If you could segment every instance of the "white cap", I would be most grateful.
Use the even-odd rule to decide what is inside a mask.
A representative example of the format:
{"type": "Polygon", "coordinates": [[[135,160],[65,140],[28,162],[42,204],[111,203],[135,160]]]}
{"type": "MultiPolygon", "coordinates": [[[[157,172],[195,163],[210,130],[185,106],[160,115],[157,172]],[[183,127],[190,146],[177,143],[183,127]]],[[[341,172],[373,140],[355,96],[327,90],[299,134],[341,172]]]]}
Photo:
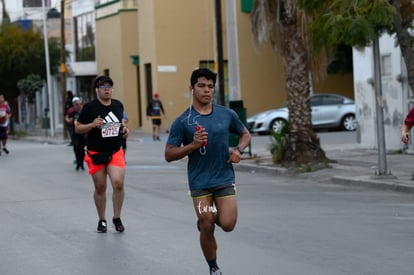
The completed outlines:
{"type": "Polygon", "coordinates": [[[79,97],[75,97],[72,99],[72,103],[74,103],[79,100],[81,99],[79,97]]]}

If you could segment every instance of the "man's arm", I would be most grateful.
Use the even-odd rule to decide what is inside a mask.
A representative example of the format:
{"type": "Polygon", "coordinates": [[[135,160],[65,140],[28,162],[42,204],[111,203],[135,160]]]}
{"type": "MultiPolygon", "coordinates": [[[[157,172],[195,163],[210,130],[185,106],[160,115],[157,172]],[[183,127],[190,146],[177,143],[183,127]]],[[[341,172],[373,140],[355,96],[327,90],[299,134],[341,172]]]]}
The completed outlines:
{"type": "Polygon", "coordinates": [[[236,147],[232,149],[228,162],[231,163],[236,163],[240,162],[241,158],[241,152],[236,148],[240,148],[243,152],[250,143],[251,139],[251,136],[249,132],[245,126],[240,136],[239,143],[236,147]]]}
{"type": "Polygon", "coordinates": [[[103,120],[99,115],[98,117],[94,119],[91,123],[85,124],[80,123],[79,121],[75,121],[75,132],[78,134],[85,134],[87,133],[94,128],[95,128],[102,125],[103,124],[103,120]]]}
{"type": "Polygon", "coordinates": [[[165,152],[165,159],[168,163],[169,162],[181,159],[183,158],[195,150],[198,149],[203,146],[204,143],[207,142],[207,133],[204,129],[200,131],[195,133],[193,142],[190,143],[186,145],[178,147],[173,145],[167,144],[166,143],[165,152]]]}
{"type": "Polygon", "coordinates": [[[243,149],[244,150],[250,144],[251,140],[251,136],[249,132],[245,126],[242,133],[240,136],[239,143],[237,147],[239,147],[243,149]]]}
{"type": "Polygon", "coordinates": [[[199,147],[195,147],[194,142],[191,143],[180,147],[173,146],[175,145],[166,144],[165,151],[165,159],[168,163],[169,162],[181,159],[183,158],[199,147]]]}

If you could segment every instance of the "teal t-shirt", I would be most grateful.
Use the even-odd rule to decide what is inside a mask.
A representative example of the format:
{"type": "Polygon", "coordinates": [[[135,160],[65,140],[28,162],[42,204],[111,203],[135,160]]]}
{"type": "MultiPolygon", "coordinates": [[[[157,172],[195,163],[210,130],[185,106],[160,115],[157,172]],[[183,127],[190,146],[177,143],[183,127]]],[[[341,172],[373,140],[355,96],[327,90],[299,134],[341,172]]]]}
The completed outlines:
{"type": "Polygon", "coordinates": [[[200,125],[204,127],[208,133],[208,143],[206,147],[195,150],[188,155],[189,159],[188,164],[188,180],[190,190],[198,190],[235,182],[235,176],[232,164],[226,162],[229,158],[229,131],[239,135],[243,132],[244,126],[235,111],[219,105],[213,104],[212,112],[207,115],[203,115],[190,107],[173,122],[167,143],[177,147],[191,143],[196,130],[196,126],[200,125]]]}

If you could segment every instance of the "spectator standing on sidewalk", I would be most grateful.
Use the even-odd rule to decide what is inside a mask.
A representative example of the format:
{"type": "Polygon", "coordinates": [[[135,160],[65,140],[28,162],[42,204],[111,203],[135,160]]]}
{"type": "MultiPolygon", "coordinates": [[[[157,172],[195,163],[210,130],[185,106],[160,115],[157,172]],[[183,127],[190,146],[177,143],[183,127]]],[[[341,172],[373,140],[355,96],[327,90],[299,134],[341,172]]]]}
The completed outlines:
{"type": "Polygon", "coordinates": [[[153,132],[153,140],[160,140],[159,134],[162,121],[162,117],[161,115],[165,116],[165,114],[162,102],[159,98],[159,94],[158,93],[154,93],[152,98],[149,103],[147,107],[147,118],[151,118],[152,122],[153,132]]]}
{"type": "MultiPolygon", "coordinates": [[[[78,134],[73,131],[71,138],[72,143],[76,161],[76,172],[80,169],[84,170],[84,160],[85,154],[86,138],[86,134],[78,134]]],[[[72,100],[73,104],[73,108],[69,109],[65,117],[65,121],[74,129],[75,125],[83,106],[82,100],[78,97],[74,97],[72,100]]]]}
{"type": "MultiPolygon", "coordinates": [[[[68,90],[66,94],[65,111],[65,115],[72,111],[73,109],[73,100],[74,96],[72,91],[68,90]]],[[[71,140],[68,146],[73,145],[73,143],[72,139],[74,131],[74,127],[73,123],[65,121],[67,130],[68,130],[69,136],[71,139],[71,140]]]]}
{"type": "Polygon", "coordinates": [[[96,78],[94,85],[97,95],[96,99],[85,104],[75,124],[75,131],[79,134],[87,134],[87,154],[84,156],[95,187],[94,199],[99,218],[97,231],[102,233],[107,231],[107,224],[105,216],[106,208],[106,197],[107,179],[109,176],[113,191],[112,197],[113,207],[113,221],[116,231],[123,232],[125,228],[121,221],[121,212],[124,199],[125,157],[122,148],[122,139],[127,137],[130,130],[122,125],[123,114],[124,110],[123,105],[120,101],[112,98],[113,90],[113,82],[111,78],[107,76],[100,76],[96,78]]]}
{"type": "Polygon", "coordinates": [[[210,268],[210,274],[218,275],[222,274],[217,263],[217,244],[214,234],[216,224],[228,233],[234,229],[237,219],[237,206],[235,182],[235,176],[232,163],[238,163],[244,150],[250,143],[250,134],[237,115],[233,110],[212,103],[216,74],[207,69],[198,69],[192,72],[189,89],[192,93],[192,104],[172,124],[165,149],[165,159],[169,162],[181,159],[188,156],[188,182],[194,208],[197,216],[197,227],[200,232],[200,244],[205,258],[210,268]],[[229,150],[229,131],[240,136],[238,146],[229,150]]]}
{"type": "MultiPolygon", "coordinates": [[[[9,120],[12,114],[11,115],[11,110],[9,105],[8,104],[5,100],[4,94],[0,94],[0,138],[1,142],[0,147],[3,146],[2,151],[6,153],[7,154],[9,154],[9,151],[6,146],[8,139],[8,134],[9,120]]],[[[0,151],[0,156],[1,154],[1,149],[0,151]]]]}

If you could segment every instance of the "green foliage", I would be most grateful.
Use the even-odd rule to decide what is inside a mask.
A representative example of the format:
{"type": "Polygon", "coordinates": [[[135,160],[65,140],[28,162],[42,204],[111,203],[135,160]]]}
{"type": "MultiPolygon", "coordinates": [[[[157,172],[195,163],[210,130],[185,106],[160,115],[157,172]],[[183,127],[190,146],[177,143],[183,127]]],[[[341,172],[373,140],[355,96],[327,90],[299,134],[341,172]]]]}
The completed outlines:
{"type": "Polygon", "coordinates": [[[35,74],[30,74],[25,78],[18,81],[17,86],[20,90],[25,92],[28,98],[28,102],[30,103],[34,103],[35,96],[36,92],[40,90],[43,86],[43,82],[40,76],[35,74]]]}
{"type": "MultiPolygon", "coordinates": [[[[46,69],[44,43],[41,33],[33,30],[22,30],[19,26],[11,24],[2,24],[0,28],[0,79],[2,79],[2,88],[1,92],[5,94],[6,98],[10,100],[18,95],[17,82],[21,79],[25,78],[30,74],[38,74],[42,79],[46,79],[46,69]]],[[[60,48],[57,39],[49,39],[49,52],[51,73],[57,73],[60,62],[60,48]]]]}
{"type": "Polygon", "coordinates": [[[272,154],[272,160],[274,164],[280,163],[283,159],[283,155],[286,149],[286,142],[285,135],[288,133],[289,125],[287,121],[283,126],[280,132],[278,132],[272,131],[271,134],[274,140],[269,146],[270,153],[272,154]]]}
{"type": "Polygon", "coordinates": [[[91,61],[95,60],[95,48],[94,46],[91,46],[87,47],[79,49],[79,51],[77,57],[77,61],[91,61]]]}
{"type": "Polygon", "coordinates": [[[28,135],[26,131],[13,131],[15,132],[11,133],[16,139],[20,139],[26,137],[28,135]]]}
{"type": "Polygon", "coordinates": [[[343,45],[339,45],[334,52],[332,56],[328,65],[327,70],[328,74],[337,74],[352,73],[353,71],[353,61],[352,48],[348,46],[343,45]]]}
{"type": "Polygon", "coordinates": [[[384,0],[337,0],[333,1],[309,0],[298,0],[299,7],[305,10],[305,12],[313,18],[313,22],[310,26],[311,44],[314,50],[317,51],[324,47],[333,48],[341,44],[350,46],[363,47],[369,45],[376,34],[383,32],[392,28],[392,17],[395,13],[394,7],[384,0]]]}

